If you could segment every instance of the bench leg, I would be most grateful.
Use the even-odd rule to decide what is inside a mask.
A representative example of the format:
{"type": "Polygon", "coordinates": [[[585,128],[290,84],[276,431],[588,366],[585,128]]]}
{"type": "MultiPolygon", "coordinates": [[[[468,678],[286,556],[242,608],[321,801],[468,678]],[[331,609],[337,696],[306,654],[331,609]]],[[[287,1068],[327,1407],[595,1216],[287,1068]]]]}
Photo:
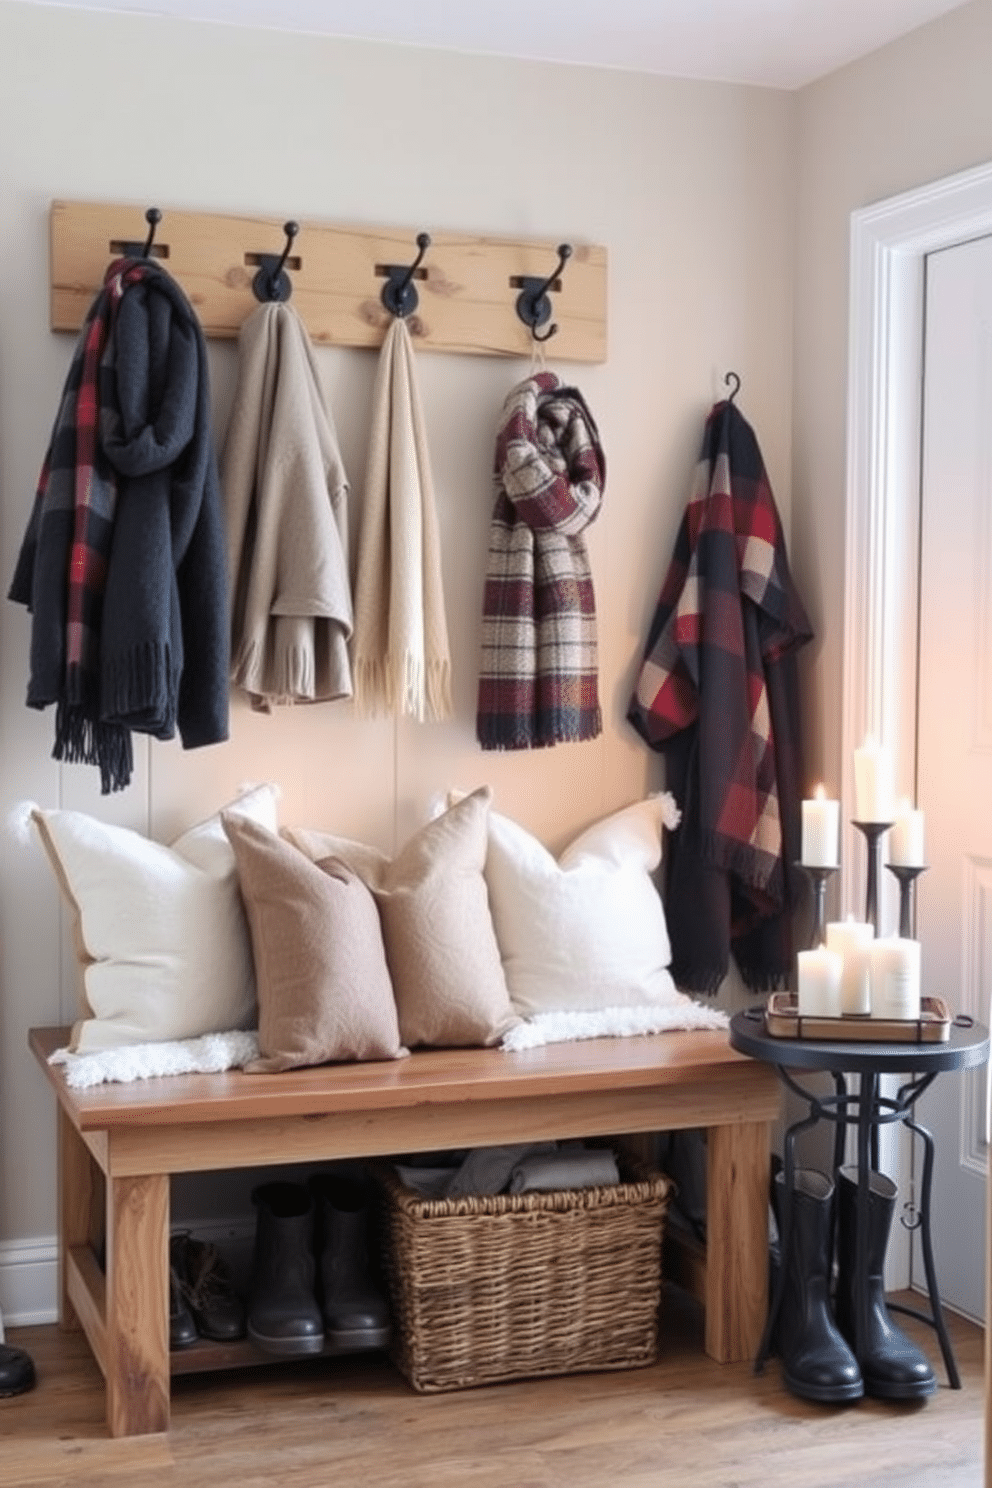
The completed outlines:
{"type": "Polygon", "coordinates": [[[103,1226],[99,1210],[103,1196],[102,1177],[79,1133],[60,1105],[58,1109],[58,1227],[59,1319],[61,1327],[67,1330],[79,1329],[80,1322],[69,1296],[68,1257],[74,1248],[93,1244],[98,1238],[97,1231],[103,1226]]]}
{"type": "Polygon", "coordinates": [[[708,1128],[705,1333],[705,1352],[720,1363],[751,1361],[757,1356],[767,1312],[768,1282],[769,1123],[746,1123],[708,1128]]]}
{"type": "Polygon", "coordinates": [[[169,1181],[167,1175],[107,1179],[106,1370],[107,1423],[112,1437],[167,1431],[169,1423],[168,1267],[169,1181]]]}

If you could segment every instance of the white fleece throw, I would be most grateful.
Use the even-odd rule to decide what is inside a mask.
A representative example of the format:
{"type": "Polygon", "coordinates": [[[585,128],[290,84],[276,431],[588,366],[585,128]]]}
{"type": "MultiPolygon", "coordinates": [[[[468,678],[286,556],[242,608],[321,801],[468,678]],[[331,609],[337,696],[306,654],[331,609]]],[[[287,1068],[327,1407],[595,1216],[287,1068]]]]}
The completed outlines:
{"type": "Polygon", "coordinates": [[[354,603],[353,674],[356,707],[361,715],[386,713],[439,720],[450,715],[450,662],[434,491],[409,331],[402,317],[394,317],[381,348],[374,389],[363,515],[358,550],[354,603]]]}
{"type": "Polygon", "coordinates": [[[547,1044],[603,1037],[623,1037],[672,1031],[717,1030],[729,1028],[729,1018],[725,1013],[685,997],[683,1002],[654,1006],[615,1007],[590,1011],[555,1011],[536,1015],[514,1026],[502,1039],[500,1046],[505,1051],[519,1051],[547,1044]]]}
{"type": "Polygon", "coordinates": [[[348,484],[333,422],[322,391],[316,358],[304,324],[289,302],[264,303],[243,323],[239,335],[239,373],[222,459],[232,620],[232,680],[249,694],[254,708],[268,712],[273,704],[325,701],[353,694],[347,645],[352,633],[352,603],[349,578],[348,484]]]}
{"type": "Polygon", "coordinates": [[[253,1031],[233,1031],[205,1035],[191,1039],[140,1044],[78,1054],[65,1049],[55,1050],[49,1058],[49,1064],[64,1066],[66,1084],[75,1089],[83,1089],[104,1083],[124,1083],[164,1076],[195,1073],[217,1073],[234,1068],[242,1068],[259,1055],[258,1034],[253,1031]]]}

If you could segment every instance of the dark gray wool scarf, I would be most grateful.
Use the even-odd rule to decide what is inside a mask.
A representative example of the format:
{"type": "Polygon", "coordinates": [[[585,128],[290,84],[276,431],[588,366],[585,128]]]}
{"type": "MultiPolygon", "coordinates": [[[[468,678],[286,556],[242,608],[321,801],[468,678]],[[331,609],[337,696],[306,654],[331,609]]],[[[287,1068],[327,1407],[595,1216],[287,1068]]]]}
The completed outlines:
{"type": "Polygon", "coordinates": [[[169,740],[178,730],[185,749],[222,741],[228,737],[229,640],[226,553],[217,464],[210,426],[209,384],[203,331],[181,287],[152,260],[120,260],[112,264],[76,348],[9,594],[32,612],[28,705],[40,709],[56,704],[55,758],[98,765],[104,794],[126,787],[132,771],[131,731],[169,740]]]}

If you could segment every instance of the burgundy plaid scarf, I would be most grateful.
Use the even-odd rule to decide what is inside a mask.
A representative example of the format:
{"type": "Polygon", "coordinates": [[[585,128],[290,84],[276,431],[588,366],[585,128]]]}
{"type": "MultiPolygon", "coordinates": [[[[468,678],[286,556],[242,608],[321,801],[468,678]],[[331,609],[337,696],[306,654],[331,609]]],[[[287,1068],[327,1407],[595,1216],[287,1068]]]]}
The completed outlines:
{"type": "Polygon", "coordinates": [[[100,440],[100,411],[107,401],[106,381],[114,376],[105,359],[124,290],[148,276],[145,262],[117,259],[108,267],[102,289],[91,307],[79,336],[37,487],[32,525],[38,528],[45,517],[57,513],[71,528],[64,600],[63,684],[57,704],[54,758],[100,764],[105,786],[132,772],[131,731],[119,724],[98,721],[100,622],[117,498],[117,477],[100,440]]]}
{"type": "Polygon", "coordinates": [[[731,944],[744,981],[757,991],[785,984],[791,969],[791,891],[786,865],[798,857],[800,790],[798,705],[794,657],[813,633],[790,575],[780,522],[753,430],[730,401],[717,404],[708,418],[692,490],[650,632],[628,718],[651,747],[666,754],[666,782],[683,808],[682,823],[669,851],[667,907],[676,982],[692,990],[714,992],[726,973],[731,944]]]}
{"type": "Polygon", "coordinates": [[[496,442],[495,474],[498,490],[492,517],[483,610],[482,655],[478,698],[477,737],[483,749],[521,749],[592,738],[600,734],[594,594],[583,532],[599,513],[605,479],[605,460],[594,421],[580,393],[547,371],[534,374],[512,390],[505,402],[496,442]]]}

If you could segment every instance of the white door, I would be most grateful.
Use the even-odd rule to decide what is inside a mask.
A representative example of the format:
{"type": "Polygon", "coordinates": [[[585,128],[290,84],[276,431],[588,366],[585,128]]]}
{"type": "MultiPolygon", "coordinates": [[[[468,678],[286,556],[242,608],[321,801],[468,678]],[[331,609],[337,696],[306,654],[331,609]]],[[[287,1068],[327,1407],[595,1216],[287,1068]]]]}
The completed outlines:
{"type": "MultiPolygon", "coordinates": [[[[927,870],[917,882],[917,932],[922,944],[924,990],[943,997],[953,1009],[988,1024],[992,989],[992,238],[986,237],[933,253],[927,258],[923,411],[917,779],[918,800],[925,813],[927,870]]],[[[932,1213],[934,1252],[942,1300],[979,1321],[984,1318],[986,1139],[985,1071],[940,1075],[918,1106],[918,1117],[936,1141],[932,1213]]],[[[926,1287],[918,1244],[913,1253],[913,1283],[926,1287]]],[[[915,1170],[920,1173],[922,1154],[917,1143],[915,1170]]]]}

